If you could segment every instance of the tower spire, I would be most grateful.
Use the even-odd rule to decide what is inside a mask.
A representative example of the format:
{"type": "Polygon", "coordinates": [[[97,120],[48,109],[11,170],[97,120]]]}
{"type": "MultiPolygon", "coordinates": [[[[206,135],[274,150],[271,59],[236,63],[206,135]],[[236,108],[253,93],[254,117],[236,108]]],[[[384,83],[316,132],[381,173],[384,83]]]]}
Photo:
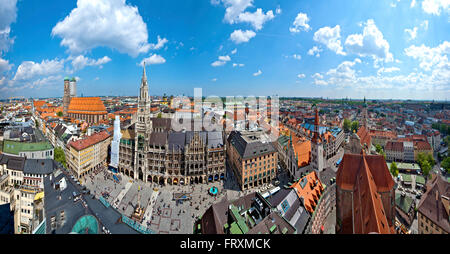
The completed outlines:
{"type": "Polygon", "coordinates": [[[145,65],[145,61],[144,60],[143,67],[143,72],[142,81],[146,81],[147,80],[146,73],[145,65]]]}

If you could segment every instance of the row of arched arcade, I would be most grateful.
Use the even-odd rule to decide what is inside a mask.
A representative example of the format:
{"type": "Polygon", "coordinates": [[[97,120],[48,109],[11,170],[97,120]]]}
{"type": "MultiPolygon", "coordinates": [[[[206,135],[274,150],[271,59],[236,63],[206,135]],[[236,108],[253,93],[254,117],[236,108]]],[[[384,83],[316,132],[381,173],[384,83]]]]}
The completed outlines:
{"type": "Polygon", "coordinates": [[[120,167],[119,172],[134,179],[139,179],[139,180],[151,183],[156,183],[162,185],[184,185],[203,184],[225,180],[225,173],[220,173],[208,175],[190,176],[167,176],[153,175],[149,174],[145,178],[142,172],[138,172],[140,173],[135,176],[135,171],[121,168],[120,167]]]}

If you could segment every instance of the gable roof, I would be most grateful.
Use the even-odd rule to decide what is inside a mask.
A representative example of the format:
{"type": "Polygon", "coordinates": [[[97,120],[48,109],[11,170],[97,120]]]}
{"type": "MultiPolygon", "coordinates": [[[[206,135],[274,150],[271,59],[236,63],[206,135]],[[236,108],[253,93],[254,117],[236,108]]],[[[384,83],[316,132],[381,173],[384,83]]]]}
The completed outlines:
{"type": "Polygon", "coordinates": [[[336,177],[336,184],[341,189],[353,192],[353,204],[352,223],[346,227],[352,227],[352,233],[366,234],[374,232],[381,233],[391,233],[391,228],[387,219],[380,193],[392,191],[394,187],[394,182],[390,174],[383,156],[381,155],[367,155],[363,154],[345,154],[339,167],[336,177]]]}
{"type": "Polygon", "coordinates": [[[427,190],[421,199],[418,206],[418,211],[424,215],[434,223],[438,225],[448,233],[450,233],[450,224],[449,220],[450,216],[447,212],[444,205],[442,201],[443,198],[450,198],[450,183],[442,179],[442,177],[436,174],[430,183],[431,187],[426,189],[427,190]]]}

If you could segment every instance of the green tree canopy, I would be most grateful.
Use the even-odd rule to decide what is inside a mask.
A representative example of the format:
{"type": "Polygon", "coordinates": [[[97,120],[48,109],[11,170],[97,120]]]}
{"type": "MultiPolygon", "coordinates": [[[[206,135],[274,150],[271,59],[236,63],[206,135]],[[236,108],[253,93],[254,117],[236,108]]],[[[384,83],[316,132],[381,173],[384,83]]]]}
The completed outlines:
{"type": "Polygon", "coordinates": [[[398,176],[399,172],[398,168],[395,162],[392,162],[390,166],[390,171],[393,176],[396,177],[398,176]]]}
{"type": "Polygon", "coordinates": [[[358,132],[359,126],[359,122],[357,121],[353,121],[351,124],[351,130],[356,132],[357,130],[358,132]]]}
{"type": "Polygon", "coordinates": [[[350,131],[351,127],[351,121],[348,119],[344,119],[343,126],[345,132],[346,132],[350,131]]]}
{"type": "Polygon", "coordinates": [[[64,167],[68,167],[66,165],[66,160],[64,152],[62,148],[60,147],[56,147],[54,150],[54,160],[61,163],[64,167]]]}
{"type": "Polygon", "coordinates": [[[428,161],[426,159],[422,164],[421,166],[422,172],[424,176],[428,176],[432,168],[432,167],[428,161]]]}
{"type": "Polygon", "coordinates": [[[446,169],[447,172],[450,173],[450,157],[446,157],[441,163],[441,167],[445,169],[446,169]]]}
{"type": "Polygon", "coordinates": [[[58,117],[62,117],[63,116],[63,112],[62,111],[58,111],[57,114],[58,117]]]}
{"type": "Polygon", "coordinates": [[[380,153],[384,151],[383,150],[381,146],[382,145],[377,144],[375,145],[376,151],[377,153],[382,154],[380,153]]]}

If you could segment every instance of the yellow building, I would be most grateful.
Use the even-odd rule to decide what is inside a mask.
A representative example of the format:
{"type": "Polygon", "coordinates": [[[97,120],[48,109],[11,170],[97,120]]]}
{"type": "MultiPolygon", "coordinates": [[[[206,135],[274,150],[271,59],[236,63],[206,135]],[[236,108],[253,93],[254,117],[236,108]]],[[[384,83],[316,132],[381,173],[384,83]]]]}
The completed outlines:
{"type": "Polygon", "coordinates": [[[99,168],[106,163],[108,152],[108,147],[111,142],[111,136],[105,131],[101,131],[103,132],[96,133],[84,139],[73,141],[69,143],[69,148],[66,160],[68,164],[68,168],[79,178],[91,172],[91,171],[99,168]]]}

